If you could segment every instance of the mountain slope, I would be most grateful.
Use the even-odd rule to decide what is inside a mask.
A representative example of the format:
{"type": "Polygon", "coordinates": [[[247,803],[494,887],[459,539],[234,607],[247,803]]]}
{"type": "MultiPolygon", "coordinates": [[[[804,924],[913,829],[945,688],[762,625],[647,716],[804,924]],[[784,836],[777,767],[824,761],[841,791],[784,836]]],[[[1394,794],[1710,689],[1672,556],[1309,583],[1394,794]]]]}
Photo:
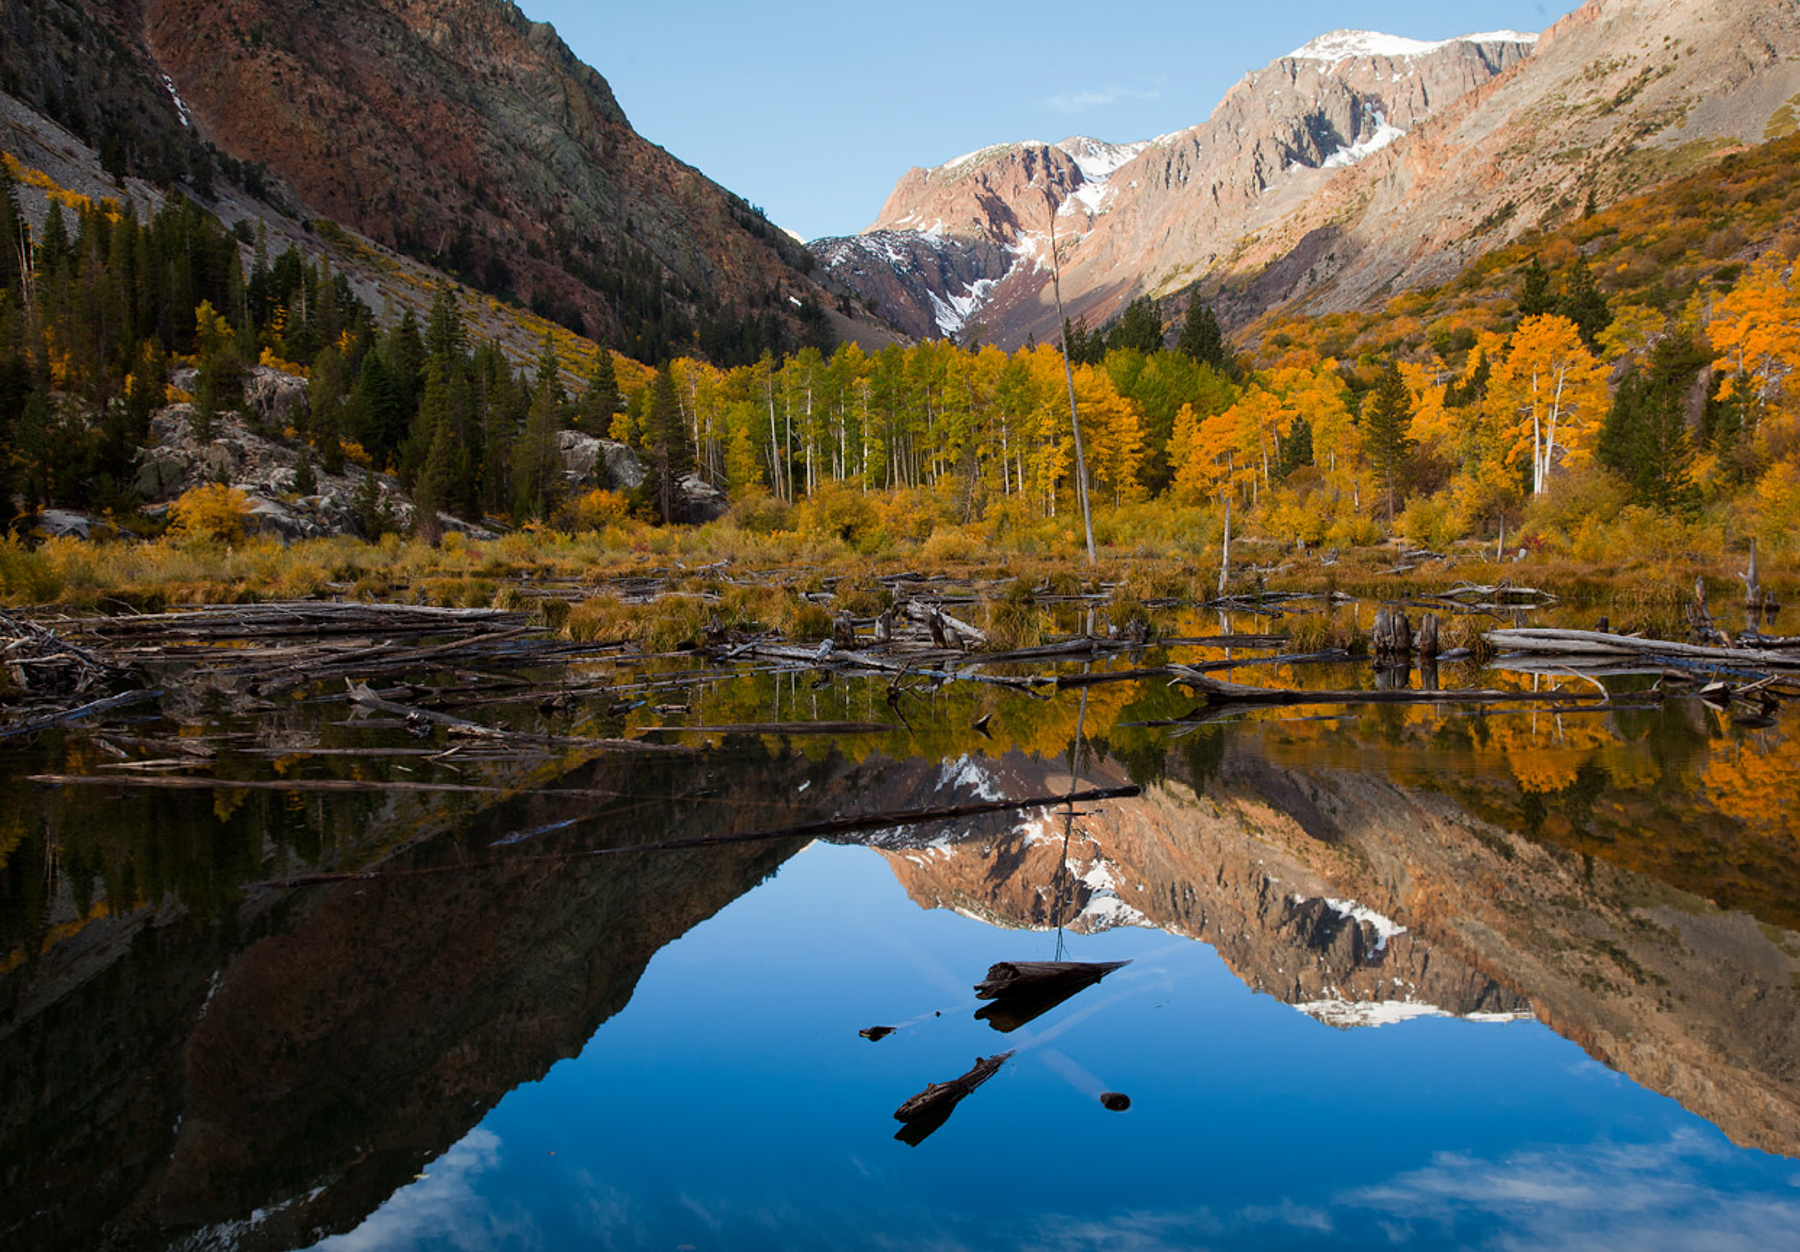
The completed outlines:
{"type": "MultiPolygon", "coordinates": [[[[771,346],[830,338],[825,292],[807,276],[812,258],[746,203],[635,133],[601,75],[578,61],[547,24],[531,23],[509,0],[350,0],[334,5],[283,5],[270,0],[81,0],[81,17],[107,33],[84,42],[124,51],[138,64],[136,112],[144,112],[142,81],[163,85],[161,124],[190,130],[253,173],[264,166],[308,208],[498,294],[515,295],[538,311],[649,359],[698,344],[715,359],[744,358],[771,346]]],[[[46,45],[67,22],[44,21],[46,45]]]]}
{"type": "MultiPolygon", "coordinates": [[[[1275,309],[1355,309],[1388,292],[1441,282],[1473,258],[1536,229],[1570,220],[1591,200],[1603,204],[1667,180],[1726,150],[1772,137],[1800,89],[1800,9],[1779,0],[1591,0],[1541,37],[1500,32],[1431,44],[1344,30],[1321,37],[1235,85],[1205,124],[1152,141],[1094,190],[1045,161],[1033,169],[1016,144],[975,154],[993,221],[969,226],[943,185],[970,178],[955,165],[905,175],[874,229],[912,228],[944,220],[938,250],[1017,231],[1013,264],[934,294],[1006,347],[1056,333],[1047,270],[1045,194],[1054,204],[1068,314],[1097,326],[1138,295],[1170,296],[1198,282],[1229,324],[1242,325],[1275,309]]],[[[839,240],[815,246],[830,269],[886,308],[880,286],[839,263],[839,240]]]]}
{"type": "MultiPolygon", "coordinates": [[[[1534,36],[1503,33],[1427,45],[1359,32],[1334,32],[1239,82],[1205,124],[1143,143],[1112,145],[1078,136],[1052,146],[1036,142],[993,146],[930,170],[912,170],[901,179],[869,233],[890,252],[906,251],[895,233],[929,238],[940,253],[977,240],[1005,248],[1009,254],[962,287],[935,291],[938,306],[964,306],[963,320],[980,319],[995,341],[1007,347],[1055,330],[1048,294],[1051,213],[1064,265],[1064,293],[1071,315],[1102,321],[1134,291],[1145,271],[1187,271],[1192,256],[1218,258],[1260,222],[1312,196],[1334,173],[1384,148],[1442,104],[1481,85],[1530,54],[1534,36]]],[[[829,270],[873,298],[884,313],[918,333],[918,308],[890,305],[868,277],[843,264],[847,241],[829,240],[813,245],[829,270]]],[[[950,331],[950,319],[940,319],[938,332],[950,331]]]]}

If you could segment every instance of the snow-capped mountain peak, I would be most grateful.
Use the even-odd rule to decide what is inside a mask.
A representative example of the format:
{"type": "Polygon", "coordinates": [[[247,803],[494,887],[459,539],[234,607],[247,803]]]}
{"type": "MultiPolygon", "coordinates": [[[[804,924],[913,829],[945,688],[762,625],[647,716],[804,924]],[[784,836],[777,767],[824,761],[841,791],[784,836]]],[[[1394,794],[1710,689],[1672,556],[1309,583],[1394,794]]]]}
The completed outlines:
{"type": "Polygon", "coordinates": [[[1509,31],[1489,32],[1465,35],[1447,40],[1428,42],[1378,32],[1341,29],[1322,35],[1289,54],[1289,58],[1334,62],[1363,57],[1407,58],[1429,54],[1456,43],[1536,43],[1537,34],[1509,31]]]}

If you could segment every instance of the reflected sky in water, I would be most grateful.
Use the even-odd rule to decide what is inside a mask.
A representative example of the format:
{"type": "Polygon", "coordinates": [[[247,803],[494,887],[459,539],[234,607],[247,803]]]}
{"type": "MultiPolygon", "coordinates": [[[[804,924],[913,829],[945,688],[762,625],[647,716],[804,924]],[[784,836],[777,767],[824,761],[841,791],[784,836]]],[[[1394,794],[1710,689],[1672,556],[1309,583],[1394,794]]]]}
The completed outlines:
{"type": "Polygon", "coordinates": [[[814,844],[767,882],[653,957],[627,1008],[598,1031],[581,1055],[511,1093],[471,1132],[349,1234],[325,1241],[323,1248],[1145,1248],[1318,1246],[1748,1248],[1795,1247],[1800,1223],[1800,1162],[1735,1148],[1710,1124],[1608,1069],[1536,1021],[1481,1023],[1434,1016],[1376,1028],[1336,1029],[1243,985],[1206,944],[1134,927],[1066,937],[1067,959],[1134,962],[1011,1036],[975,1021],[972,985],[994,961],[1056,958],[1056,935],[998,929],[942,909],[920,910],[873,851],[814,844]],[[1008,1047],[1018,1055],[918,1148],[894,1140],[893,1109],[908,1096],[1008,1047]],[[1130,1094],[1129,1112],[1102,1109],[1102,1088],[1130,1094]],[[856,1032],[878,1023],[902,1028],[876,1044],[856,1032]]]}

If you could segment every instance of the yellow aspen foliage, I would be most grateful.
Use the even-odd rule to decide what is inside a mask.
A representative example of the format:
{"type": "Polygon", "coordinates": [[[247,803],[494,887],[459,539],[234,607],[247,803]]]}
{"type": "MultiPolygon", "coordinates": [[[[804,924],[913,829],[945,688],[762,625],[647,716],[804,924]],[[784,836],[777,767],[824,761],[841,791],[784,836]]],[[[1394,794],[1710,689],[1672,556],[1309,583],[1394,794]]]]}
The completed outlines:
{"type": "Polygon", "coordinates": [[[179,538],[207,541],[236,542],[242,538],[251,509],[248,497],[242,491],[214,482],[190,489],[170,504],[171,533],[179,538]]]}
{"type": "Polygon", "coordinates": [[[1602,352],[1602,359],[1610,364],[1628,357],[1641,358],[1664,331],[1667,320],[1661,312],[1639,304],[1627,304],[1615,309],[1613,321],[1597,336],[1602,352]]]}
{"type": "Polygon", "coordinates": [[[1793,460],[1783,460],[1770,467],[1757,482],[1751,507],[1752,530],[1767,552],[1800,553],[1800,464],[1793,460]]]}
{"type": "Polygon", "coordinates": [[[234,342],[235,334],[229,323],[213,308],[210,301],[202,300],[195,310],[196,324],[196,350],[198,358],[203,361],[209,358],[221,348],[234,342]]]}
{"type": "Polygon", "coordinates": [[[1587,350],[1573,321],[1555,314],[1526,318],[1514,334],[1507,356],[1495,366],[1487,401],[1506,424],[1508,464],[1529,466],[1533,495],[1542,493],[1556,467],[1577,468],[1591,456],[1594,437],[1609,405],[1605,368],[1587,350]]]}
{"type": "Polygon", "coordinates": [[[1752,266],[1730,293],[1716,303],[1708,330],[1716,359],[1714,368],[1727,376],[1723,397],[1732,399],[1747,380],[1753,400],[1760,406],[1779,398],[1786,377],[1800,366],[1800,292],[1795,291],[1791,269],[1782,271],[1769,259],[1752,266]]]}
{"type": "Polygon", "coordinates": [[[1423,447],[1437,449],[1451,443],[1459,415],[1444,404],[1444,369],[1441,362],[1435,360],[1430,364],[1399,362],[1398,368],[1410,398],[1413,414],[1408,433],[1409,437],[1423,447]]]}
{"type": "Polygon", "coordinates": [[[1772,745],[1740,742],[1718,748],[1710,756],[1704,770],[1704,792],[1713,799],[1720,812],[1763,834],[1783,838],[1789,845],[1800,839],[1800,817],[1792,803],[1795,776],[1800,776],[1800,741],[1789,736],[1772,745]]]}

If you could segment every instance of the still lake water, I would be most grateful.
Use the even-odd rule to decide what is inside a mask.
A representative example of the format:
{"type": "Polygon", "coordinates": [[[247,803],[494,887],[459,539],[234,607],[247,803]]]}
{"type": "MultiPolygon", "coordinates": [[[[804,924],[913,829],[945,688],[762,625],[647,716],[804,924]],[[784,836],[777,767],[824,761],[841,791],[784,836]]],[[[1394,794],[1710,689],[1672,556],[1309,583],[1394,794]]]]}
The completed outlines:
{"type": "MultiPolygon", "coordinates": [[[[1526,709],[1297,707],[1207,721],[1159,679],[1036,696],[967,683],[910,692],[891,710],[883,681],[724,671],[661,709],[596,700],[554,727],[586,734],[759,721],[867,720],[897,729],[855,736],[689,735],[704,751],[643,758],[563,752],[438,761],[399,727],[359,724],[340,701],[249,711],[227,692],[169,698],[160,711],[8,748],[0,829],[0,1241],[26,1248],[827,1248],[1800,1247],[1800,709],[1766,722],[1684,700],[1642,700],[1646,679],[1610,679],[1619,708],[1581,713],[1563,697],[1526,709]],[[599,848],[980,800],[1063,795],[1079,785],[1142,784],[1135,799],[846,835],[593,857],[599,848]],[[221,745],[203,773],[234,781],[434,782],[493,789],[432,793],[31,786],[28,775],[98,773],[118,748],[157,759],[181,733],[221,745]],[[1131,961],[1010,1033],[979,1019],[973,986],[995,961],[1131,961]],[[1008,1050],[1003,1068],[916,1146],[895,1138],[903,1099],[1008,1050]],[[300,873],[371,867],[381,876],[293,889],[255,885],[300,873]]],[[[1368,686],[1367,670],[1280,668],[1242,680],[1368,686]]],[[[1445,673],[1444,686],[1548,682],[1473,670],[1445,673]]],[[[588,675],[626,683],[655,673],[622,660],[588,675]]],[[[480,716],[524,726],[535,713],[501,705],[480,716]]]]}

